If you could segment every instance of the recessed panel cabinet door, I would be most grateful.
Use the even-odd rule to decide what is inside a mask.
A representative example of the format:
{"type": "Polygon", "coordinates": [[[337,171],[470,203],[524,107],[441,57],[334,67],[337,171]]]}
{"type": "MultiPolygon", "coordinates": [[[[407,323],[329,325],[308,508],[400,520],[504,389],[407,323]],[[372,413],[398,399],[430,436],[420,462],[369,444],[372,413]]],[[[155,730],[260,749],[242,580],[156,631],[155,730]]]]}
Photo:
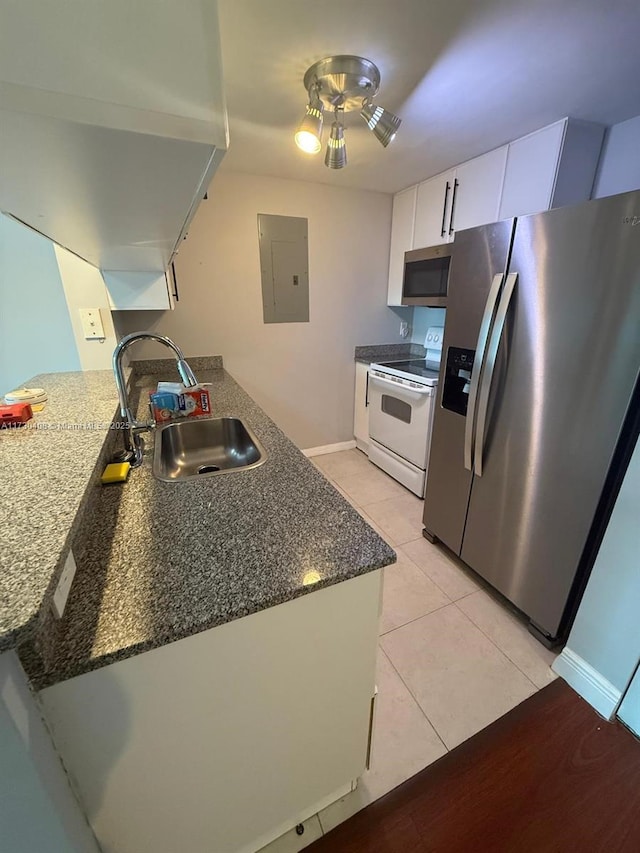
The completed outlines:
{"type": "Polygon", "coordinates": [[[504,185],[499,213],[500,219],[535,213],[546,210],[550,207],[566,125],[566,120],[551,125],[509,144],[504,185]]]}
{"type": "Polygon", "coordinates": [[[451,208],[453,197],[455,174],[454,169],[418,184],[415,218],[413,248],[417,249],[446,243],[451,239],[449,235],[451,208]]]}
{"type": "Polygon", "coordinates": [[[457,187],[455,208],[452,217],[451,228],[458,231],[494,222],[499,219],[500,202],[505,171],[508,145],[507,145],[462,164],[456,168],[457,187]]]}

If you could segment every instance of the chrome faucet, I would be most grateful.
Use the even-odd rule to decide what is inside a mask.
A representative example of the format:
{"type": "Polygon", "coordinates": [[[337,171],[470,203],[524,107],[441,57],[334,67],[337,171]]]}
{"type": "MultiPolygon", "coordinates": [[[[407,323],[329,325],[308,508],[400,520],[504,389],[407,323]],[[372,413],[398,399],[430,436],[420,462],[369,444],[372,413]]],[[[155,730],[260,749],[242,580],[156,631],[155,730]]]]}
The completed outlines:
{"type": "Polygon", "coordinates": [[[119,401],[121,415],[125,422],[125,426],[123,430],[125,449],[119,456],[124,461],[129,461],[132,467],[137,467],[142,463],[144,443],[140,432],[153,429],[155,425],[154,421],[144,422],[136,420],[131,409],[127,393],[125,380],[122,367],[122,358],[125,351],[135,342],[141,340],[153,340],[163,344],[171,349],[176,357],[177,369],[183,384],[187,387],[195,387],[198,383],[194,374],[184,357],[182,350],[168,337],[148,332],[136,332],[123,337],[114,350],[112,361],[119,401]]]}

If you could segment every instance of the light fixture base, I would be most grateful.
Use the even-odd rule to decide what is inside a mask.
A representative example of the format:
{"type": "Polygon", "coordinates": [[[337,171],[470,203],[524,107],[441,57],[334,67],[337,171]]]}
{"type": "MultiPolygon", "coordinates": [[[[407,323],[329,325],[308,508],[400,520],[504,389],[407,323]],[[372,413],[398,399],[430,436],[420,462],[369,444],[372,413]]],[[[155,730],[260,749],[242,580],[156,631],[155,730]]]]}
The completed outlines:
{"type": "Polygon", "coordinates": [[[324,58],[313,64],[306,72],[304,78],[304,85],[307,92],[313,87],[317,88],[318,94],[324,104],[331,108],[342,107],[345,111],[360,110],[364,98],[372,98],[377,94],[380,84],[380,73],[376,65],[369,60],[358,56],[343,55],[324,58]]]}

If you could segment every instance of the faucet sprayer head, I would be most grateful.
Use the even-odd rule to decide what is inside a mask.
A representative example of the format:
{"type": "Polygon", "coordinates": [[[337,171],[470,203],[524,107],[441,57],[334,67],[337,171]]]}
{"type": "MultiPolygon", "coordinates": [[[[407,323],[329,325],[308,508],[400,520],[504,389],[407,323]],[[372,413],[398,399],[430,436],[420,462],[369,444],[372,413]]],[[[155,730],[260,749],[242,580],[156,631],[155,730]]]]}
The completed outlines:
{"type": "Polygon", "coordinates": [[[177,360],[177,369],[185,387],[195,387],[198,383],[194,374],[186,360],[182,358],[177,360]]]}

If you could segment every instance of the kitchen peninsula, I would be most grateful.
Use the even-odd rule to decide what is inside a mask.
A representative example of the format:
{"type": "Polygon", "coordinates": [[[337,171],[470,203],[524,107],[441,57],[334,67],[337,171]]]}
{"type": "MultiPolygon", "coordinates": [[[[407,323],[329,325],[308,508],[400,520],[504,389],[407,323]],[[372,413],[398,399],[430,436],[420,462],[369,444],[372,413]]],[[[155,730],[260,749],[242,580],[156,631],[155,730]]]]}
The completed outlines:
{"type": "MultiPolygon", "coordinates": [[[[16,645],[90,824],[104,851],[169,853],[178,849],[235,853],[256,850],[348,791],[365,767],[369,750],[382,567],[395,561],[394,553],[215,361],[189,359],[200,381],[210,383],[213,416],[239,416],[251,427],[266,450],[267,460],[260,468],[176,484],[157,481],[151,471],[152,440],[148,440],[144,461],[124,485],[99,487],[97,477],[119,438],[117,430],[93,431],[76,443],[66,433],[60,446],[55,432],[0,436],[2,459],[24,452],[24,443],[64,468],[60,452],[85,455],[83,495],[54,526],[56,555],[48,551],[50,579],[37,576],[38,591],[21,610],[17,594],[8,600],[10,613],[2,613],[6,647],[16,645]],[[63,618],[52,618],[49,603],[70,547],[78,568],[63,618]]],[[[37,377],[50,392],[50,405],[38,418],[48,420],[92,419],[89,387],[113,417],[116,390],[108,389],[104,372],[37,377]]],[[[142,412],[157,378],[172,376],[173,362],[144,363],[134,370],[130,385],[142,412]]],[[[30,523],[36,525],[38,505],[31,510],[30,523]]]]}

